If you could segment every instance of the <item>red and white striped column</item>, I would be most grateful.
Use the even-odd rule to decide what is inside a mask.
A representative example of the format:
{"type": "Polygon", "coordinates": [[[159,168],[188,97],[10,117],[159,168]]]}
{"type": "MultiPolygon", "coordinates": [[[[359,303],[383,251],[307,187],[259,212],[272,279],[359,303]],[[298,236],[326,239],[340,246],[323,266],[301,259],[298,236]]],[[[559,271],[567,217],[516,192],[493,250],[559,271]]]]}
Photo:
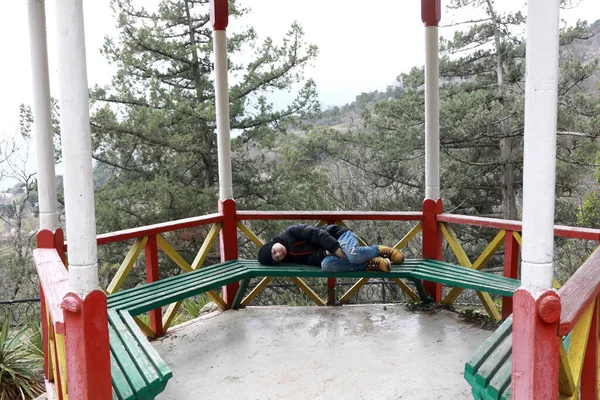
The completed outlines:
{"type": "Polygon", "coordinates": [[[559,339],[557,332],[561,309],[559,294],[552,289],[554,242],[554,212],[555,190],[558,64],[559,29],[559,0],[529,0],[527,21],[526,83],[525,114],[523,215],[523,239],[521,273],[522,285],[514,295],[513,323],[513,344],[512,397],[518,399],[558,399],[559,356],[559,339]]]}
{"type": "MultiPolygon", "coordinates": [[[[421,15],[425,28],[425,47],[426,51],[425,64],[425,197],[423,205],[423,258],[442,260],[442,234],[438,227],[436,216],[442,212],[442,200],[440,196],[440,174],[439,103],[439,38],[438,25],[441,18],[441,0],[421,0],[421,15]]],[[[434,298],[436,302],[440,302],[442,298],[442,285],[431,282],[424,282],[424,287],[427,293],[434,298]]]]}
{"type": "MultiPolygon", "coordinates": [[[[213,35],[215,78],[215,96],[218,154],[219,190],[219,212],[225,216],[220,234],[220,249],[221,261],[233,260],[238,258],[237,230],[236,217],[236,206],[232,189],[232,175],[230,141],[230,128],[227,49],[227,41],[226,30],[228,23],[228,0],[210,0],[210,19],[213,30],[213,35]]],[[[223,300],[231,307],[239,286],[238,282],[223,287],[223,300]]]]}

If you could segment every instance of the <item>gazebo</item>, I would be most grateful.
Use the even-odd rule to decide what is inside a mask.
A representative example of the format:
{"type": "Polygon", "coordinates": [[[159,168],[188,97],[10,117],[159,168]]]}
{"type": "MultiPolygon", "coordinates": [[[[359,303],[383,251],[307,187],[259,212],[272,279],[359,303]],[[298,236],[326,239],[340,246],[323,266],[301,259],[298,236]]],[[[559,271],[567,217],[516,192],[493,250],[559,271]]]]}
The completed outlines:
{"type": "MultiPolygon", "coordinates": [[[[215,55],[219,188],[218,213],[100,235],[96,231],[82,0],[57,1],[57,16],[61,121],[67,241],[58,225],[51,119],[44,0],[28,0],[34,89],[34,110],[38,173],[40,225],[34,259],[40,277],[46,382],[49,396],[60,399],[155,398],[173,375],[144,336],[162,337],[172,321],[181,300],[190,295],[206,292],[224,311],[246,305],[275,276],[287,276],[319,305],[326,305],[300,278],[313,276],[326,278],[333,297],[337,276],[293,265],[269,269],[249,260],[238,260],[238,233],[246,234],[256,245],[262,242],[243,223],[248,220],[316,220],[324,223],[364,219],[416,221],[415,227],[395,245],[399,249],[421,232],[422,259],[409,261],[394,268],[390,276],[411,298],[451,303],[464,287],[476,289],[490,315],[506,320],[479,348],[464,367],[474,398],[553,399],[566,398],[596,399],[598,395],[598,316],[597,297],[600,292],[600,254],[597,250],[559,291],[553,289],[554,236],[561,236],[600,241],[600,230],[554,226],[554,195],[556,154],[559,0],[529,0],[527,34],[523,221],[511,221],[443,213],[440,190],[439,91],[438,24],[441,17],[441,0],[421,0],[425,35],[425,111],[425,196],[422,210],[378,212],[261,212],[236,210],[231,173],[227,51],[228,0],[210,0],[215,55]],[[473,264],[463,252],[448,224],[466,224],[497,229],[499,234],[473,264]],[[98,283],[97,246],[124,240],[135,240],[110,287],[100,289],[98,283]],[[186,262],[160,234],[180,229],[213,224],[193,263],[186,262]],[[148,285],[119,292],[119,288],[142,250],[145,254],[148,285]],[[186,274],[159,281],[158,249],[167,254],[186,274]],[[478,271],[502,245],[505,253],[504,277],[497,277],[478,271]],[[199,269],[216,238],[220,237],[220,264],[199,269]],[[442,238],[449,241],[462,266],[442,262],[442,238]],[[502,317],[494,307],[488,293],[504,295],[502,317]],[[251,277],[265,277],[249,295],[245,294],[251,277]],[[451,297],[442,298],[442,284],[455,286],[451,297]],[[414,293],[401,279],[416,280],[419,293],[414,293]],[[149,326],[135,317],[142,312],[150,312],[149,326]],[[214,290],[222,286],[222,295],[214,290]],[[519,246],[522,260],[519,267],[519,246]]],[[[381,273],[367,272],[340,300],[351,296],[367,280],[381,273]]]]}

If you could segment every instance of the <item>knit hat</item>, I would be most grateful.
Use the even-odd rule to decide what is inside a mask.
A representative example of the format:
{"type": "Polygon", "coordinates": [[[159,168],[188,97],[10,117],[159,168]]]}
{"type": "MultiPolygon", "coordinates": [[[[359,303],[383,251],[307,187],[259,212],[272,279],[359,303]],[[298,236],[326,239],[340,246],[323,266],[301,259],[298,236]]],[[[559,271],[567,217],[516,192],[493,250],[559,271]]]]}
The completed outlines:
{"type": "Polygon", "coordinates": [[[258,260],[262,265],[271,266],[275,264],[275,262],[272,257],[271,250],[276,241],[272,240],[263,245],[259,250],[258,253],[258,260]]]}

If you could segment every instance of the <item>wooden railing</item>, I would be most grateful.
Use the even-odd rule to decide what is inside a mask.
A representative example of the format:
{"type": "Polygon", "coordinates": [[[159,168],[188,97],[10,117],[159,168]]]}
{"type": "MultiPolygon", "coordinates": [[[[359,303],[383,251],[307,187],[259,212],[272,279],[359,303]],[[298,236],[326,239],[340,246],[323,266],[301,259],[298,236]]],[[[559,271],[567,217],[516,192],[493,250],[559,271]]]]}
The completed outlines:
{"type": "MultiPolygon", "coordinates": [[[[150,283],[159,280],[158,249],[162,250],[182,271],[187,272],[200,268],[205,261],[221,230],[226,215],[220,213],[98,235],[98,245],[134,240],[128,252],[105,291],[108,294],[118,291],[143,251],[145,255],[146,281],[150,283]],[[211,225],[192,263],[188,263],[165,238],[166,233],[207,225],[211,225]]],[[[468,268],[482,269],[500,249],[504,248],[504,276],[517,279],[519,266],[519,252],[522,241],[520,233],[522,226],[520,221],[513,221],[442,213],[436,215],[437,227],[440,238],[445,238],[460,264],[468,268]],[[468,256],[452,229],[452,225],[467,225],[500,230],[480,255],[473,259],[468,256]]],[[[418,222],[393,246],[401,249],[423,229],[424,212],[417,212],[275,211],[238,211],[234,214],[238,230],[257,246],[262,246],[262,241],[250,228],[247,222],[261,220],[317,221],[316,226],[331,223],[343,224],[347,221],[413,221],[418,222]]],[[[140,319],[136,320],[145,334],[151,337],[161,336],[172,323],[180,304],[170,305],[164,314],[159,308],[150,313],[150,326],[145,325],[140,319]]],[[[575,238],[600,242],[600,230],[562,226],[555,226],[556,237],[575,238]]],[[[507,317],[512,311],[512,297],[504,297],[502,304],[502,316],[488,294],[477,293],[488,314],[496,320],[507,317]]],[[[334,304],[336,283],[332,277],[328,281],[328,297],[326,301],[318,298],[305,283],[298,279],[293,281],[318,304],[334,304]]],[[[272,278],[265,278],[244,300],[243,304],[247,306],[269,283],[272,278]]],[[[362,279],[336,301],[347,302],[369,279],[362,279]]],[[[454,288],[444,297],[439,299],[443,304],[452,305],[464,289],[454,288]]],[[[214,290],[207,295],[222,309],[228,308],[225,300],[214,290]]],[[[401,281],[397,283],[408,296],[413,297],[414,293],[401,281]]]]}
{"type": "Polygon", "coordinates": [[[49,398],[65,399],[92,398],[88,395],[93,392],[97,398],[110,398],[112,391],[110,369],[108,327],[107,323],[106,296],[100,290],[92,291],[82,300],[77,294],[69,292],[69,276],[63,260],[62,247],[62,232],[58,229],[56,232],[40,231],[37,236],[38,248],[33,251],[33,258],[39,276],[40,290],[42,337],[44,349],[44,374],[49,398]],[[95,379],[87,379],[93,375],[95,379]]]}
{"type": "Polygon", "coordinates": [[[561,303],[561,313],[558,334],[561,338],[567,336],[568,349],[562,343],[560,348],[559,391],[562,398],[569,399],[573,398],[588,399],[597,399],[599,378],[598,371],[598,309],[600,298],[600,250],[596,250],[559,291],[561,303]]]}

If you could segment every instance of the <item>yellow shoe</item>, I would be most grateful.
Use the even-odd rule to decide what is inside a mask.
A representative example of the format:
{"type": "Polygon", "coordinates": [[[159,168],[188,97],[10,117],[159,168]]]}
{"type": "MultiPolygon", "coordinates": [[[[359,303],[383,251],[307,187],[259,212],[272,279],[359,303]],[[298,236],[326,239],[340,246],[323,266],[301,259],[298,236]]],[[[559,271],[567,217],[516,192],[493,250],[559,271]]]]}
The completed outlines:
{"type": "Polygon", "coordinates": [[[367,266],[366,270],[369,271],[375,271],[390,272],[391,268],[391,265],[390,260],[380,257],[376,257],[366,262],[367,266]]]}
{"type": "Polygon", "coordinates": [[[399,264],[404,262],[404,256],[402,252],[394,248],[383,246],[378,246],[379,252],[380,252],[380,256],[384,257],[390,260],[394,263],[399,264]]]}

